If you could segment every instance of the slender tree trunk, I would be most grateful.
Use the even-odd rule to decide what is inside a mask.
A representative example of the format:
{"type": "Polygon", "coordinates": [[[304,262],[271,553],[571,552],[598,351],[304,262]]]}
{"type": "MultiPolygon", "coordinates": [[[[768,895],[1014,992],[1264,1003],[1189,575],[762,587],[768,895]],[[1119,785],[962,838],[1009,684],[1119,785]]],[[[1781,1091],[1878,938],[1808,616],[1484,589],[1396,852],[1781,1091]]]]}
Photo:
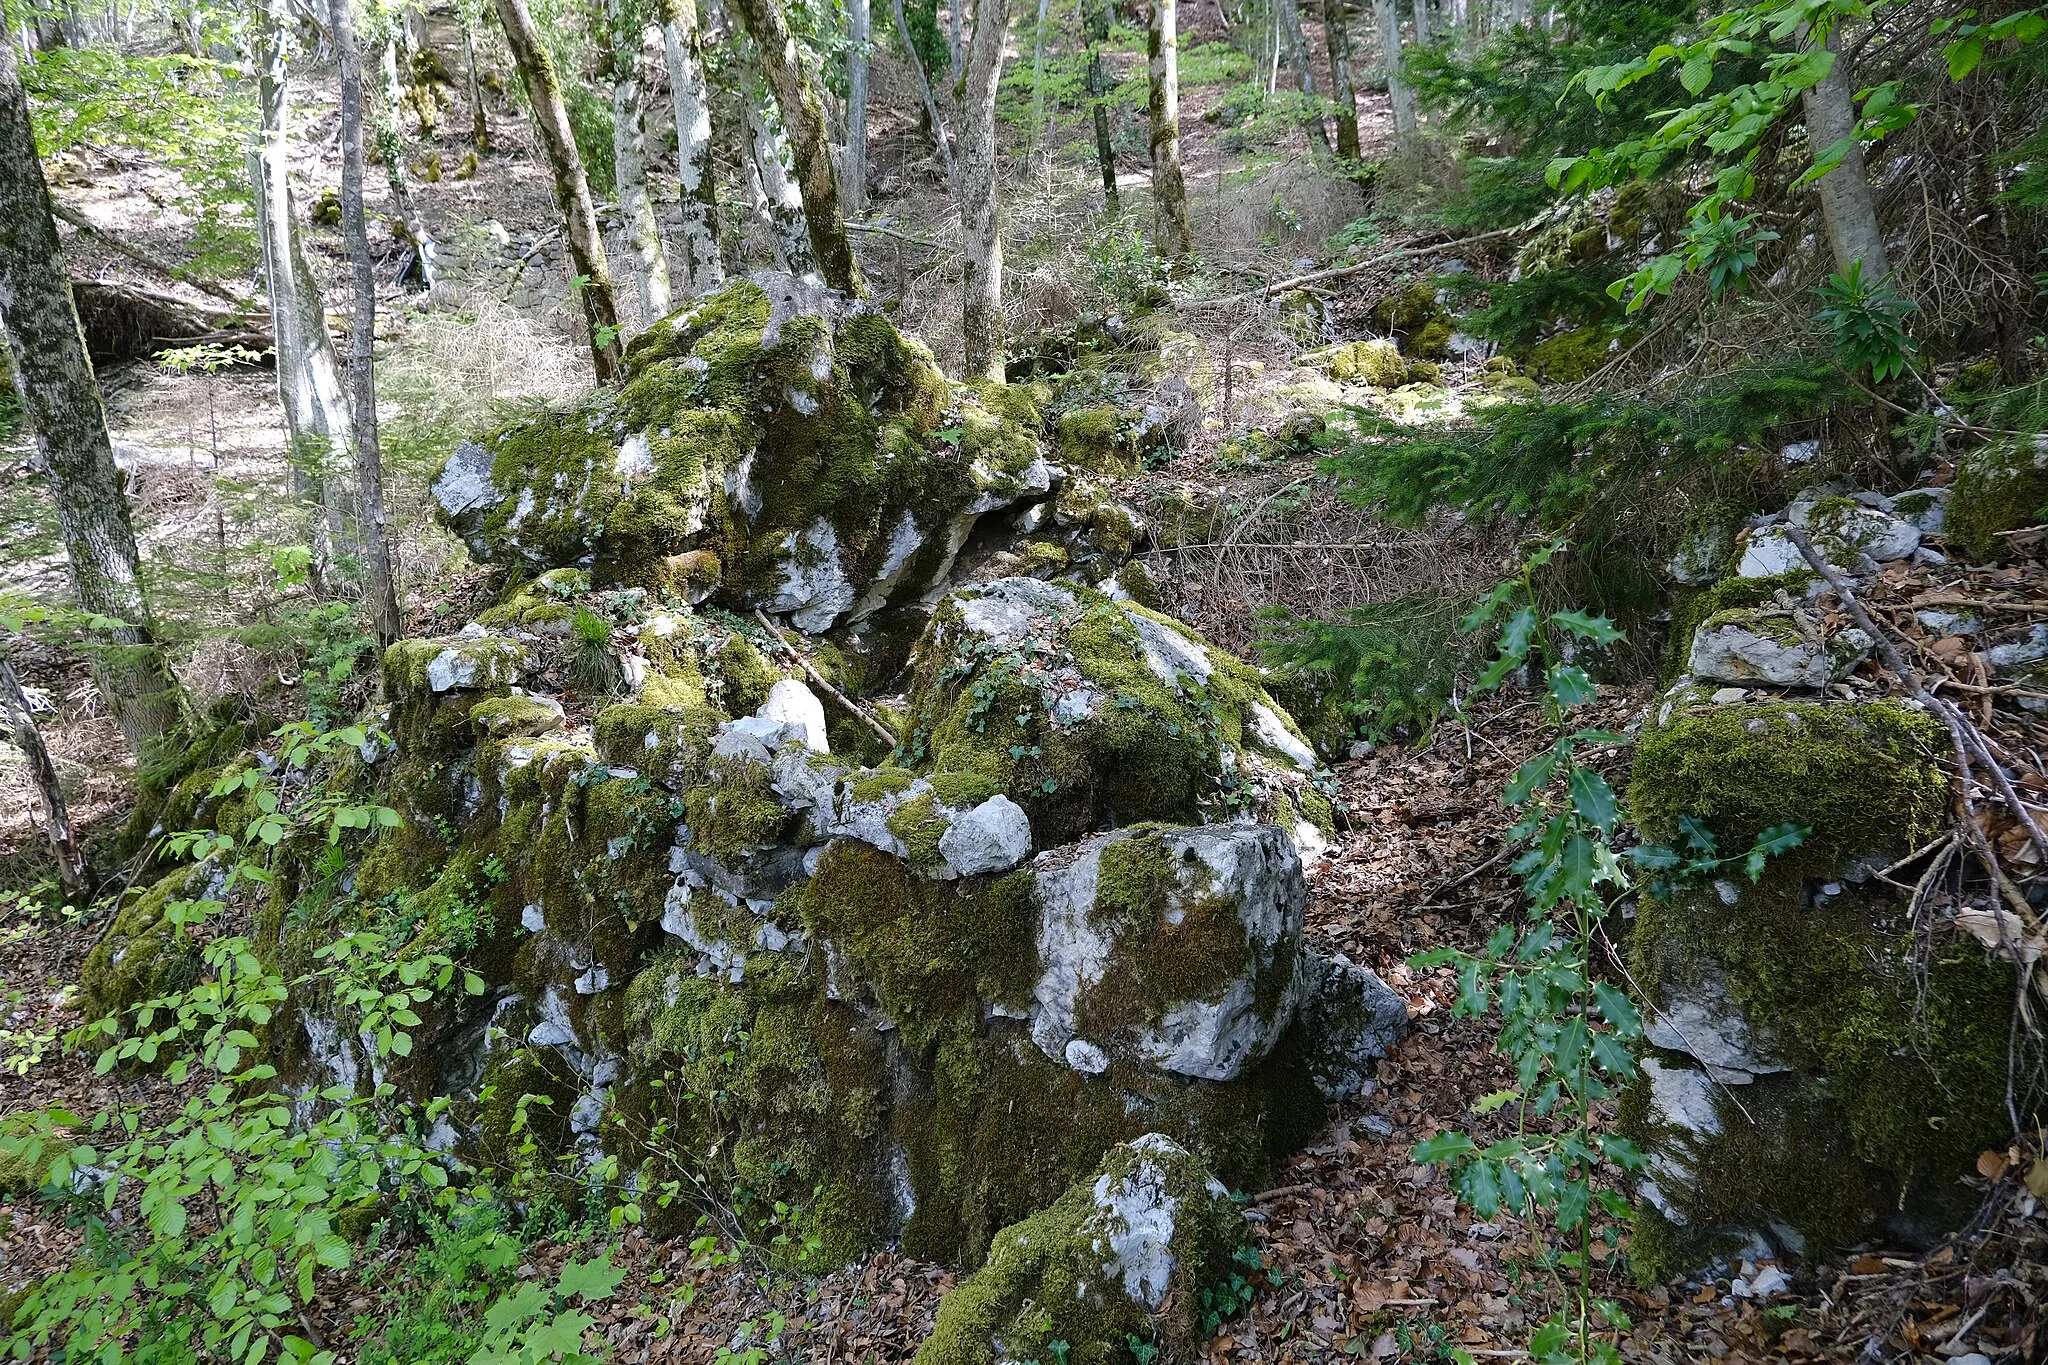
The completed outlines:
{"type": "Polygon", "coordinates": [[[948,34],[950,63],[949,86],[957,94],[965,75],[966,51],[964,20],[964,7],[967,0],[948,0],[949,28],[948,34]]]}
{"type": "Polygon", "coordinates": [[[404,276],[407,282],[429,290],[434,285],[437,248],[414,196],[406,164],[406,150],[399,119],[403,96],[399,76],[398,23],[393,20],[391,33],[379,50],[382,97],[375,105],[374,133],[380,157],[384,162],[392,203],[414,252],[413,268],[404,276]]]}
{"type": "Polygon", "coordinates": [[[71,823],[59,776],[36,724],[27,697],[8,659],[0,656],[0,715],[8,721],[16,745],[25,755],[45,815],[46,831],[57,863],[61,888],[69,904],[83,908],[86,888],[83,852],[71,823]]]}
{"type": "Polygon", "coordinates": [[[350,373],[354,402],[354,430],[366,596],[374,632],[386,647],[399,637],[401,626],[389,554],[374,380],[375,283],[364,204],[364,152],[363,148],[364,78],[355,36],[351,0],[335,0],[331,8],[332,34],[340,68],[341,190],[342,223],[352,270],[353,304],[350,344],[350,373]]]}
{"type": "Polygon", "coordinates": [[[1083,16],[1087,46],[1086,87],[1091,109],[1098,163],[1103,185],[1106,212],[1114,213],[1118,205],[1115,162],[1108,105],[1108,89],[1100,50],[1109,37],[1109,0],[1083,0],[1083,16]]]}
{"type": "Polygon", "coordinates": [[[1350,67],[1350,47],[1346,9],[1347,0],[1326,0],[1324,9],[1326,45],[1332,73],[1333,97],[1336,104],[1337,154],[1344,159],[1358,159],[1360,152],[1356,95],[1350,67]]]}
{"type": "Polygon", "coordinates": [[[1526,24],[1528,15],[1528,0],[1508,0],[1508,19],[1511,27],[1526,24]]]}
{"type": "Polygon", "coordinates": [[[821,276],[829,286],[855,298],[865,297],[865,287],[841,214],[837,184],[821,104],[777,0],[734,0],[734,6],[754,39],[762,71],[775,98],[793,158],[811,246],[821,276]]]}
{"type": "MultiPolygon", "coordinates": [[[[1877,219],[1866,162],[1859,142],[1852,139],[1842,160],[1816,182],[1824,214],[1830,246],[1838,268],[1844,272],[1860,261],[1862,279],[1873,284],[1891,274],[1885,242],[1877,219]]],[[[1816,155],[1841,140],[1851,138],[1857,119],[1853,100],[1854,84],[1843,60],[1838,56],[1827,75],[1801,95],[1810,146],[1816,155]]],[[[1839,53],[1839,24],[1829,30],[1822,44],[1827,51],[1839,53]]],[[[1812,42],[1810,33],[1801,41],[1812,42]]]]}
{"type": "Polygon", "coordinates": [[[629,272],[643,328],[668,313],[671,306],[669,270],[646,179],[646,103],[640,73],[647,32],[638,0],[605,0],[605,16],[610,35],[610,69],[614,123],[613,141],[616,190],[629,272]]]}
{"type": "MultiPolygon", "coordinates": [[[[1277,0],[1287,41],[1289,63],[1294,69],[1297,86],[1301,93],[1313,100],[1318,94],[1300,15],[1298,0],[1277,0]]],[[[1312,111],[1303,122],[1313,146],[1326,154],[1331,148],[1320,111],[1312,111]]]]}
{"type": "Polygon", "coordinates": [[[806,224],[802,196],[789,172],[789,149],[761,84],[750,78],[745,82],[746,124],[750,164],[761,193],[760,208],[779,267],[790,274],[821,280],[806,224]]]}
{"type": "Polygon", "coordinates": [[[14,368],[15,389],[35,432],[36,462],[47,474],[77,604],[81,612],[123,623],[94,633],[87,654],[100,689],[133,752],[140,756],[145,746],[178,724],[182,710],[180,695],[154,635],[127,503],[113,458],[100,392],[83,341],[34,139],[14,44],[0,43],[0,232],[0,320],[14,368]]]}
{"type": "Polygon", "coordinates": [[[1429,46],[1433,39],[1433,25],[1429,0],[1412,0],[1415,32],[1415,39],[1418,46],[1429,46]]]}
{"type": "Polygon", "coordinates": [[[1038,0],[1037,13],[1033,31],[1033,104],[1032,141],[1034,146],[1043,139],[1045,127],[1044,114],[1044,78],[1046,37],[1049,19],[1049,0],[1038,0]]]}
{"type": "Polygon", "coordinates": [[[487,112],[480,81],[474,38],[474,26],[465,7],[458,2],[457,11],[461,20],[469,102],[472,120],[472,145],[479,159],[491,151],[487,112]]]}
{"type": "Polygon", "coordinates": [[[917,78],[927,117],[930,122],[934,144],[949,186],[957,181],[957,175],[952,148],[946,131],[940,106],[932,87],[930,78],[907,23],[903,0],[892,0],[894,20],[907,57],[917,78]]]}
{"type": "Polygon", "coordinates": [[[1005,345],[1002,288],[1003,261],[1000,206],[997,193],[996,99],[1009,26],[1009,0],[978,0],[962,104],[962,134],[957,193],[962,232],[964,364],[965,374],[1001,380],[1004,375],[1005,345]]]}
{"type": "Polygon", "coordinates": [[[1153,0],[1148,36],[1148,59],[1151,177],[1154,205],[1155,250],[1162,261],[1179,262],[1192,254],[1192,246],[1180,157],[1178,119],[1177,36],[1176,0],[1153,0]]]}
{"type": "Polygon", "coordinates": [[[1464,40],[1466,50],[1468,54],[1477,52],[1482,43],[1485,8],[1484,0],[1463,0],[1464,40]]]}
{"type": "Polygon", "coordinates": [[[867,209],[868,111],[872,38],[870,0],[847,0],[849,43],[847,66],[846,173],[845,199],[847,212],[855,216],[863,215],[867,209]]]}
{"type": "Polygon", "coordinates": [[[497,11],[530,105],[536,130],[549,164],[557,207],[563,218],[573,267],[582,284],[576,291],[584,311],[596,377],[601,384],[612,378],[623,358],[613,286],[591,194],[551,58],[533,22],[525,0],[496,0],[497,11]]]}
{"type": "Polygon", "coordinates": [[[717,196],[710,96],[706,83],[700,26],[695,0],[665,0],[662,27],[678,143],[682,245],[684,249],[687,293],[695,297],[723,285],[725,274],[719,251],[717,196]]]}
{"type": "Polygon", "coordinates": [[[250,161],[276,356],[275,373],[289,441],[296,496],[307,511],[314,582],[323,589],[331,583],[334,547],[344,534],[338,473],[352,443],[352,422],[318,284],[301,247],[288,176],[288,74],[284,47],[289,21],[285,0],[264,0],[257,13],[256,50],[261,137],[250,161]]]}
{"type": "Polygon", "coordinates": [[[1411,144],[1418,128],[1412,94],[1400,74],[1402,57],[1399,14],[1394,0],[1373,0],[1381,57],[1386,74],[1397,146],[1405,148],[1411,144]]]}

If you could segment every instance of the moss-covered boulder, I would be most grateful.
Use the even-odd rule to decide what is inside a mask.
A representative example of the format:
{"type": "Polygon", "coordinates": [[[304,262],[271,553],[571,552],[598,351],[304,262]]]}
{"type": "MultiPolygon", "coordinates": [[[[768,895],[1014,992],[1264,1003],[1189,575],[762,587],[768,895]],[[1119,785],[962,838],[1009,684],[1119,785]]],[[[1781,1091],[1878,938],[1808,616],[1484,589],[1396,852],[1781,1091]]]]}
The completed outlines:
{"type": "Polygon", "coordinates": [[[957,592],[941,603],[917,649],[907,751],[914,764],[984,777],[1024,806],[1043,844],[1063,843],[1096,830],[1149,821],[1193,822],[1251,815],[1281,823],[1306,844],[1320,840],[1332,814],[1315,782],[1316,754],[1265,688],[1258,671],[1214,648],[1174,619],[1077,585],[1012,577],[957,592]]]}
{"type": "Polygon", "coordinates": [[[1652,1155],[1633,1257],[1643,1274],[1661,1275],[1762,1236],[1786,1252],[1823,1252],[1880,1232],[1914,1241],[1951,1225],[1976,1203],[1965,1182],[1976,1153],[2006,1134],[2004,1091],[2014,986],[2012,968],[1968,937],[1916,932],[1895,889],[1872,874],[1937,836],[1947,819],[1947,783],[1933,759],[1947,744],[1937,721],[1892,702],[1712,704],[1684,688],[1656,712],[1641,738],[1630,791],[1631,811],[1648,839],[1682,845],[1687,827],[1710,832],[1722,854],[1741,853],[1769,826],[1794,823],[1809,831],[1798,848],[1768,860],[1760,877],[1730,876],[1644,898],[1636,923],[1633,973],[1651,1005],[1643,1073],[1623,1100],[1621,1124],[1652,1155]]]}
{"type": "Polygon", "coordinates": [[[2001,533],[2037,523],[2048,506],[2048,436],[2037,435],[2030,438],[1992,442],[1959,458],[1943,529],[1948,538],[1977,558],[2002,558],[2005,552],[2001,533]]]}
{"type": "Polygon", "coordinates": [[[80,969],[81,1007],[85,1020],[118,1016],[139,1003],[181,991],[197,983],[203,971],[199,946],[167,913],[174,903],[218,896],[225,874],[212,864],[180,867],[128,901],[116,912],[112,924],[91,950],[80,969]]]}
{"type": "Polygon", "coordinates": [[[1247,1241],[1243,1213],[1198,1159],[1162,1134],[1150,1133],[1110,1150],[1091,1178],[1078,1182],[1049,1207],[996,1235],[986,1266],[959,1284],[942,1302],[934,1331],[915,1356],[916,1365],[992,1365],[996,1362],[1063,1359],[1074,1365],[1108,1365],[1131,1358],[1133,1341],[1171,1363],[1195,1359],[1202,1340],[1205,1312],[1233,1270],[1233,1256],[1247,1241]]]}
{"type": "Polygon", "coordinates": [[[656,323],[629,346],[623,379],[567,409],[532,413],[455,450],[432,486],[440,514],[480,559],[546,569],[583,566],[600,582],[670,587],[681,597],[787,613],[800,628],[813,632],[923,594],[947,569],[981,514],[1050,492],[1054,474],[1039,450],[1040,417],[1026,389],[949,385],[924,347],[903,338],[882,314],[783,275],[733,283],[656,323]]]}

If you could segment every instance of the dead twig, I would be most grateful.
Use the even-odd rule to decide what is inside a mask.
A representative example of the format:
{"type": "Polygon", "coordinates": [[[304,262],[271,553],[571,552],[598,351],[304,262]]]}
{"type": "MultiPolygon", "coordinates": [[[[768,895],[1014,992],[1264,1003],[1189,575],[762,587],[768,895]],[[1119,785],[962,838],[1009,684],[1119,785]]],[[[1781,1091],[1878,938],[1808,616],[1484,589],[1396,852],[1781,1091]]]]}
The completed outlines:
{"type": "Polygon", "coordinates": [[[1515,234],[1524,230],[1519,226],[1500,229],[1449,242],[1420,243],[1400,248],[1354,264],[1301,274],[1234,295],[1183,303],[1178,306],[1184,311],[1232,305],[1315,284],[1352,277],[1380,266],[1411,257],[1438,252],[1452,252],[1515,234]]]}
{"type": "Polygon", "coordinates": [[[830,683],[822,675],[796,647],[786,640],[761,609],[756,608],[755,615],[758,622],[766,630],[773,641],[789,654],[810,679],[837,701],[840,705],[866,723],[882,741],[893,749],[898,743],[898,737],[876,716],[830,683]]]}

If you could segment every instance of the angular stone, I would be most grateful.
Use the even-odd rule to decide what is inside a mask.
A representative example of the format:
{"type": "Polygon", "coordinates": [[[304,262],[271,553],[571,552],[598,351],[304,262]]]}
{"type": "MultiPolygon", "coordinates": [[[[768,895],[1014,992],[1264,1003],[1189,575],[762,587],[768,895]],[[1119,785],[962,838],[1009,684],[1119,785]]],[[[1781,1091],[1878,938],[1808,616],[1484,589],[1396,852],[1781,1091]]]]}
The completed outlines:
{"type": "Polygon", "coordinates": [[[824,754],[830,753],[825,715],[821,701],[804,683],[793,679],[782,679],[772,686],[765,702],[755,713],[757,718],[785,725],[794,726],[801,731],[805,745],[814,752],[824,754]]]}
{"type": "Polygon", "coordinates": [[[1302,994],[1296,1017],[1310,1072],[1326,1099],[1335,1102],[1362,1093],[1373,1078],[1376,1064],[1408,1030],[1408,1004],[1375,974],[1341,956],[1331,957],[1305,952],[1301,964],[1302,994]]]}
{"type": "Polygon", "coordinates": [[[1691,674],[1702,681],[1735,684],[1766,684],[1782,687],[1822,688],[1845,677],[1868,655],[1872,643],[1861,630],[1847,627],[1823,642],[1806,634],[1792,615],[1778,610],[1735,609],[1714,614],[1694,635],[1688,665],[1691,674]]]}
{"type": "Polygon", "coordinates": [[[1008,870],[1031,856],[1032,840],[1030,821],[1023,809],[1007,797],[999,793],[953,819],[938,843],[938,851],[954,874],[968,876],[1008,870]]]}

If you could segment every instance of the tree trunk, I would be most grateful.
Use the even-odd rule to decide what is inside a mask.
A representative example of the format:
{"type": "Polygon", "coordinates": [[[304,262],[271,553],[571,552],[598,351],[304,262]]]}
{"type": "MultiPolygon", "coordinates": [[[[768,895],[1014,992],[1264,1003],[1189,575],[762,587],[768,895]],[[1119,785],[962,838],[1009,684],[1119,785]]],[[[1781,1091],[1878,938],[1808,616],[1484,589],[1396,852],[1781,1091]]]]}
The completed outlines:
{"type": "Polygon", "coordinates": [[[436,246],[413,194],[406,165],[406,152],[398,117],[403,97],[399,77],[397,38],[398,26],[394,20],[392,36],[387,37],[380,50],[382,97],[376,109],[374,131],[380,156],[384,162],[392,201],[414,253],[413,267],[402,276],[407,283],[424,290],[434,287],[436,246]]]}
{"type": "Polygon", "coordinates": [[[1083,15],[1087,48],[1086,89],[1091,107],[1097,155],[1103,186],[1106,212],[1114,213],[1118,204],[1115,163],[1108,105],[1108,91],[1100,47],[1109,40],[1109,0],[1083,0],[1083,15]]]}
{"type": "Polygon", "coordinates": [[[847,212],[857,217],[865,213],[867,205],[867,138],[870,73],[870,51],[872,43],[870,0],[847,0],[849,43],[847,66],[846,173],[845,199],[847,212]]]}
{"type": "Polygon", "coordinates": [[[1193,253],[1179,150],[1176,0],[1153,0],[1148,36],[1148,61],[1151,177],[1154,205],[1155,250],[1162,260],[1178,263],[1193,253]]]}
{"type": "Polygon", "coordinates": [[[364,204],[363,104],[365,91],[361,60],[354,33],[351,0],[335,0],[331,8],[333,40],[340,70],[341,190],[342,225],[352,269],[353,301],[350,347],[359,510],[367,605],[379,644],[387,646],[398,638],[401,629],[388,548],[374,377],[375,282],[364,204]]]}
{"type": "Polygon", "coordinates": [[[789,172],[789,149],[759,81],[749,78],[744,83],[746,126],[749,159],[761,196],[758,207],[769,231],[772,246],[779,268],[791,274],[821,281],[805,220],[802,196],[789,172]]]}
{"type": "MultiPolygon", "coordinates": [[[[1301,93],[1313,100],[1318,94],[1297,0],[1277,0],[1287,41],[1289,63],[1294,69],[1297,86],[1301,93]]],[[[1312,109],[1303,122],[1313,146],[1326,154],[1330,149],[1330,143],[1320,112],[1312,109]]]]}
{"type": "Polygon", "coordinates": [[[717,193],[709,91],[706,84],[701,34],[695,0],[665,0],[662,26],[678,145],[682,245],[684,250],[687,292],[693,297],[717,288],[726,280],[718,242],[717,193]]]}
{"type": "Polygon", "coordinates": [[[964,10],[966,0],[948,0],[949,26],[948,34],[950,63],[949,86],[956,95],[964,79],[966,59],[965,49],[964,10]]]}
{"type": "Polygon", "coordinates": [[[1042,140],[1045,132],[1044,111],[1044,76],[1046,37],[1049,20],[1049,0],[1038,0],[1037,14],[1033,30],[1033,117],[1031,135],[1033,149],[1042,140]]]}
{"type": "Polygon", "coordinates": [[[1476,53],[1482,44],[1485,7],[1483,0],[1463,0],[1464,44],[1468,54],[1476,53]]]}
{"type": "Polygon", "coordinates": [[[474,40],[474,25],[465,6],[458,2],[457,10],[462,26],[469,103],[472,117],[472,145],[479,158],[490,154],[490,141],[486,106],[482,93],[474,40]]]}
{"type": "Polygon", "coordinates": [[[79,610],[122,624],[92,632],[88,655],[97,683],[134,754],[179,723],[180,694],[154,637],[128,507],[111,449],[100,392],[85,347],[32,133],[16,52],[11,42],[0,42],[0,231],[0,320],[13,364],[16,392],[35,431],[36,462],[47,474],[79,610]]]}
{"type": "MultiPolygon", "coordinates": [[[[1846,273],[1852,265],[1861,262],[1861,279],[1872,284],[1891,274],[1885,243],[1876,216],[1867,167],[1860,143],[1852,139],[1842,160],[1817,182],[1830,245],[1838,269],[1846,273]]],[[[1810,146],[1815,155],[1851,135],[1857,122],[1853,98],[1854,85],[1845,64],[1838,56],[1827,75],[1801,95],[1810,146]]],[[[1839,52],[1839,23],[1827,33],[1821,46],[1831,52],[1839,52]]],[[[1803,43],[1812,41],[1810,34],[1802,36],[1803,43]]]]}
{"type": "Polygon", "coordinates": [[[537,134],[549,164],[557,207],[563,218],[573,267],[582,284],[576,290],[584,311],[597,382],[609,381],[623,360],[612,281],[590,191],[551,58],[533,22],[525,0],[496,0],[497,11],[530,105],[537,134]]]}
{"type": "Polygon", "coordinates": [[[26,696],[8,659],[0,656],[0,714],[9,722],[16,746],[24,752],[45,815],[46,831],[57,863],[61,888],[69,904],[83,908],[86,890],[82,850],[71,823],[58,772],[41,737],[26,696]]]}
{"type": "Polygon", "coordinates": [[[932,88],[930,77],[907,22],[903,0],[892,0],[893,13],[900,40],[918,81],[927,117],[930,123],[934,144],[949,186],[957,181],[957,173],[953,153],[939,104],[932,88]]]}
{"type": "Polygon", "coordinates": [[[997,194],[996,98],[1009,26],[1009,0],[978,0],[963,96],[959,177],[956,188],[962,233],[964,372],[971,377],[1004,378],[1005,345],[1002,288],[1003,261],[1000,207],[997,194]]]}
{"type": "Polygon", "coordinates": [[[273,326],[276,378],[290,446],[294,491],[308,514],[314,583],[323,589],[331,583],[334,548],[344,535],[338,474],[354,436],[348,405],[317,281],[302,250],[288,177],[288,74],[284,47],[289,21],[284,0],[264,0],[257,14],[256,47],[261,136],[250,160],[258,228],[273,326]]]}
{"type": "Polygon", "coordinates": [[[671,304],[668,266],[646,179],[646,105],[640,73],[647,32],[638,0],[605,0],[605,17],[610,36],[610,70],[614,124],[613,142],[616,190],[622,230],[627,249],[627,263],[643,328],[669,313],[671,304]]]}
{"type": "Polygon", "coordinates": [[[1432,42],[1433,26],[1429,0],[1412,0],[1415,34],[1415,39],[1418,46],[1428,46],[1432,42]]]}
{"type": "Polygon", "coordinates": [[[1413,96],[1400,74],[1402,55],[1399,17],[1395,0],[1373,0],[1381,57],[1386,74],[1397,146],[1405,148],[1412,143],[1417,127],[1413,96]]]}
{"type": "Polygon", "coordinates": [[[754,39],[762,70],[775,99],[793,159],[813,256],[825,284],[852,297],[864,298],[866,291],[841,213],[835,174],[821,104],[777,0],[734,0],[734,5],[754,39]]]}
{"type": "Polygon", "coordinates": [[[1350,48],[1345,0],[1326,0],[1324,9],[1326,45],[1332,73],[1333,97],[1336,104],[1337,154],[1344,159],[1358,159],[1360,152],[1356,95],[1350,68],[1350,48]]]}

